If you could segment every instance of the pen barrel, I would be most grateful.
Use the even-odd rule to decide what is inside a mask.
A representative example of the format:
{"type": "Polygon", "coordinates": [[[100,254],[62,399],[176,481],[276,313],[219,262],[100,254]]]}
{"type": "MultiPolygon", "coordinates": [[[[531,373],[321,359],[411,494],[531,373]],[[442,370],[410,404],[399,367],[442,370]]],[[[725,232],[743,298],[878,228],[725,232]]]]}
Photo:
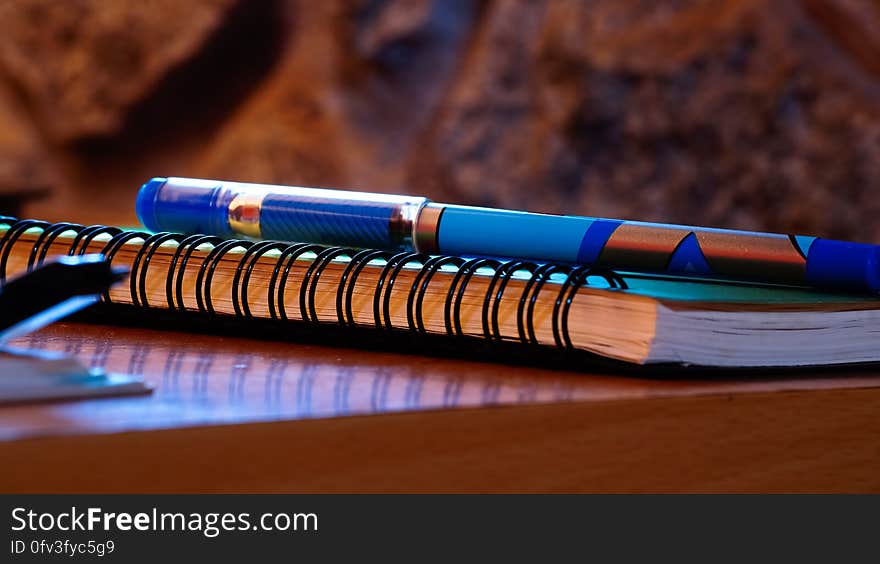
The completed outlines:
{"type": "Polygon", "coordinates": [[[435,227],[418,226],[417,231],[434,232],[433,236],[417,250],[430,253],[527,259],[537,262],[560,262],[604,267],[628,271],[731,279],[852,291],[875,291],[880,289],[880,246],[802,236],[570,216],[563,216],[432,203],[425,207],[421,217],[431,220],[435,227]]]}

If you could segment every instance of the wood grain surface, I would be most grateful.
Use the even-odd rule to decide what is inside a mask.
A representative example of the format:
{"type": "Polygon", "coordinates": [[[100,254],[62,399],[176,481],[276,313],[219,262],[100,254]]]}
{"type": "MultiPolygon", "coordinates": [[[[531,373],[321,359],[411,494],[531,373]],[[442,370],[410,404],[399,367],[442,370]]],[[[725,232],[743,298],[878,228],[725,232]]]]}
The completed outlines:
{"type": "Polygon", "coordinates": [[[869,369],[803,373],[741,372],[702,375],[685,370],[668,372],[623,372],[592,365],[540,367],[488,362],[469,356],[436,357],[357,348],[118,326],[60,323],[15,344],[75,354],[87,363],[114,371],[140,374],[156,388],[151,396],[18,406],[0,409],[0,458],[15,463],[0,465],[0,490],[7,492],[192,492],[425,491],[880,491],[880,375],[869,369]]]}

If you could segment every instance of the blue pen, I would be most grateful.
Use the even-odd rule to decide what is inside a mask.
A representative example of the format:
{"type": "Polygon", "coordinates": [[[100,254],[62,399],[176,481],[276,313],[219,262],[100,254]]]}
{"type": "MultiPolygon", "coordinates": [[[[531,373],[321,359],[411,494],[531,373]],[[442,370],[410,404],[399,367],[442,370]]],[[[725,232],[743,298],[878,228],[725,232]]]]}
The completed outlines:
{"type": "Polygon", "coordinates": [[[152,179],[141,187],[136,205],[139,218],[149,230],[210,234],[228,238],[236,236],[394,250],[413,250],[428,254],[498,257],[602,266],[624,270],[715,277],[853,291],[875,291],[880,289],[880,246],[802,236],[546,214],[435,203],[426,198],[358,192],[171,177],[152,179]]]}

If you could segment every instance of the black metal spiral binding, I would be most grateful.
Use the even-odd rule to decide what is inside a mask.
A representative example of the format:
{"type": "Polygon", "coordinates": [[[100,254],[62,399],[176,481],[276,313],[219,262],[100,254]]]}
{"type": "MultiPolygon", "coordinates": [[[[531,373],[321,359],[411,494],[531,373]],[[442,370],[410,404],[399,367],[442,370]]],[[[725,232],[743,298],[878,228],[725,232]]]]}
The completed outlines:
{"type": "Polygon", "coordinates": [[[468,261],[461,267],[454,277],[447,295],[444,312],[447,334],[457,336],[464,336],[460,318],[461,303],[467,286],[470,280],[479,269],[488,268],[496,270],[502,266],[498,260],[483,258],[476,258],[468,261]]]}
{"type": "Polygon", "coordinates": [[[28,259],[27,270],[29,271],[36,266],[40,266],[44,261],[49,249],[53,242],[61,233],[72,230],[74,231],[81,230],[83,226],[76,224],[65,222],[61,222],[52,225],[44,229],[35,242],[28,259]]]}
{"type": "Polygon", "coordinates": [[[280,255],[273,272],[270,282],[268,292],[268,301],[270,316],[274,319],[288,319],[284,305],[284,292],[290,270],[298,257],[310,252],[317,253],[327,248],[320,245],[305,243],[296,243],[286,248],[280,255]],[[279,285],[279,269],[283,263],[284,267],[281,272],[279,285]],[[277,294],[275,291],[276,284],[278,284],[277,294]]]}
{"type": "MultiPolygon", "coordinates": [[[[602,277],[611,288],[627,288],[625,280],[611,270],[585,266],[543,265],[517,260],[503,262],[487,258],[466,259],[450,256],[428,256],[420,253],[354,249],[302,243],[260,242],[222,239],[214,236],[126,231],[103,225],[84,226],[71,223],[57,223],[0,216],[0,222],[9,226],[0,238],[0,283],[5,282],[7,265],[13,247],[27,231],[40,228],[28,255],[27,270],[43,263],[51,248],[65,232],[76,233],[65,252],[70,255],[83,255],[100,235],[109,235],[100,252],[111,261],[123,246],[136,239],[143,240],[134,255],[129,282],[130,300],[136,306],[149,307],[147,285],[150,262],[162,246],[171,241],[176,243],[166,275],[166,301],[169,309],[184,310],[183,282],[188,264],[200,247],[210,245],[211,249],[197,259],[198,269],[195,285],[195,297],[197,310],[206,314],[215,314],[211,288],[214,273],[227,254],[238,247],[246,252],[236,261],[231,291],[232,304],[236,317],[251,317],[248,288],[254,268],[263,256],[272,251],[278,251],[267,291],[268,313],[273,320],[288,320],[285,301],[287,279],[296,261],[309,252],[315,255],[300,281],[298,292],[299,311],[302,322],[313,323],[328,321],[319,318],[315,302],[320,278],[331,263],[342,257],[349,258],[336,287],[336,321],[342,325],[356,326],[352,303],[357,280],[367,265],[375,261],[385,261],[372,295],[374,326],[383,329],[395,329],[390,313],[391,297],[396,279],[407,265],[418,263],[420,268],[408,290],[406,298],[407,328],[412,332],[427,333],[423,312],[425,297],[435,275],[445,266],[452,265],[457,269],[447,290],[444,305],[444,326],[448,336],[465,336],[461,321],[461,309],[468,285],[480,269],[493,270],[484,294],[480,312],[483,338],[494,341],[506,339],[500,328],[500,306],[510,281],[521,271],[530,274],[518,297],[516,313],[517,338],[524,344],[538,344],[534,323],[534,311],[539,296],[554,275],[565,275],[556,293],[551,319],[554,343],[561,348],[574,348],[567,328],[571,305],[580,288],[589,284],[589,278],[602,277]]],[[[103,298],[110,301],[109,291],[103,298]]]]}
{"type": "Polygon", "coordinates": [[[459,270],[465,262],[463,258],[452,256],[438,256],[429,260],[421,270],[414,281],[407,300],[407,313],[410,330],[416,330],[424,334],[427,332],[424,324],[423,313],[423,305],[426,292],[434,275],[444,266],[453,263],[459,270]],[[415,327],[413,324],[413,314],[415,314],[415,327]],[[415,303],[413,299],[415,296],[415,303]]]}
{"type": "MultiPolygon", "coordinates": [[[[137,275],[138,287],[138,293],[142,307],[149,307],[146,289],[146,283],[149,264],[153,256],[164,243],[168,241],[176,241],[178,249],[186,238],[182,235],[169,233],[162,237],[158,237],[144,254],[138,253],[138,257],[143,257],[141,261],[137,261],[130,274],[130,280],[134,280],[137,275]]],[[[166,286],[171,277],[172,268],[166,274],[166,286]]],[[[135,297],[134,289],[132,289],[133,302],[135,297]]],[[[146,240],[143,247],[147,247],[146,240]]]]}
{"type": "Polygon", "coordinates": [[[213,304],[211,293],[211,289],[214,271],[225,254],[236,248],[247,248],[253,245],[253,242],[238,240],[225,240],[214,247],[202,261],[199,270],[196,281],[196,298],[197,306],[200,312],[212,315],[216,314],[213,304]]]}
{"type": "Polygon", "coordinates": [[[116,227],[100,225],[92,225],[79,230],[72,243],[68,252],[70,256],[86,254],[89,245],[99,236],[103,234],[113,236],[120,234],[122,230],[116,227]]]}
{"type": "Polygon", "coordinates": [[[251,313],[249,305],[248,294],[248,285],[254,268],[262,256],[273,250],[281,250],[288,246],[288,244],[275,241],[263,241],[253,245],[248,249],[236,268],[235,274],[233,280],[232,290],[233,306],[236,316],[241,317],[250,317],[251,313]]]}
{"type": "Polygon", "coordinates": [[[340,324],[356,325],[352,308],[352,301],[357,279],[362,271],[370,262],[380,259],[387,261],[393,256],[393,252],[378,250],[371,250],[367,249],[353,256],[341,276],[337,291],[336,302],[337,318],[340,324]],[[343,292],[344,294],[344,307],[343,304],[343,292]]]}
{"type": "Polygon", "coordinates": [[[500,331],[498,318],[500,306],[504,291],[508,283],[516,272],[527,271],[533,276],[537,265],[527,261],[511,261],[502,266],[493,278],[484,300],[482,314],[482,318],[484,333],[487,339],[501,341],[503,337],[500,331]],[[494,301],[492,301],[491,312],[491,334],[488,330],[489,324],[487,323],[489,302],[494,285],[497,280],[500,280],[494,301]]]}
{"type": "Polygon", "coordinates": [[[146,293],[146,279],[149,263],[159,247],[164,243],[171,240],[175,240],[179,243],[183,236],[177,234],[165,232],[160,232],[146,238],[142,246],[137,253],[134,258],[129,276],[129,283],[132,301],[135,306],[142,307],[148,307],[148,299],[146,293]]]}
{"type": "Polygon", "coordinates": [[[220,237],[205,235],[191,235],[180,242],[171,260],[166,281],[166,298],[170,310],[185,311],[185,306],[183,296],[183,281],[189,259],[198,248],[206,244],[215,246],[224,240],[220,237]],[[173,302],[176,298],[177,303],[173,302]]]}
{"type": "Polygon", "coordinates": [[[50,224],[44,221],[26,219],[17,221],[12,224],[0,240],[0,247],[2,247],[2,253],[0,253],[0,284],[5,283],[6,279],[6,268],[9,256],[17,240],[27,231],[32,228],[47,228],[50,224]]]}
{"type": "Polygon", "coordinates": [[[318,323],[319,321],[315,305],[315,294],[319,278],[327,266],[335,259],[342,256],[352,257],[356,254],[355,250],[342,247],[328,247],[317,255],[315,259],[306,271],[300,284],[299,299],[300,312],[302,320],[306,322],[318,323]]]}
{"type": "Polygon", "coordinates": [[[402,252],[389,259],[381,273],[376,288],[373,301],[375,325],[379,328],[384,328],[390,330],[394,328],[390,317],[390,299],[394,284],[398,275],[407,264],[418,263],[423,266],[429,259],[428,255],[412,252],[402,252]],[[387,288],[381,301],[381,313],[384,318],[384,324],[380,313],[380,300],[383,296],[382,290],[387,280],[387,288]]]}
{"type": "Polygon", "coordinates": [[[524,343],[537,345],[538,341],[534,330],[534,309],[539,294],[543,286],[554,273],[570,272],[571,268],[557,264],[549,263],[541,266],[533,272],[522,293],[517,310],[517,327],[520,340],[524,343]],[[528,300],[528,306],[525,305],[528,300]]]}
{"type": "Polygon", "coordinates": [[[611,270],[586,266],[578,266],[573,268],[559,290],[554,306],[552,318],[552,325],[554,340],[557,347],[569,349],[573,348],[568,331],[568,315],[571,304],[580,287],[586,284],[591,276],[598,276],[604,278],[611,288],[627,289],[627,285],[624,279],[611,270]],[[560,306],[562,312],[560,320],[560,306]]]}

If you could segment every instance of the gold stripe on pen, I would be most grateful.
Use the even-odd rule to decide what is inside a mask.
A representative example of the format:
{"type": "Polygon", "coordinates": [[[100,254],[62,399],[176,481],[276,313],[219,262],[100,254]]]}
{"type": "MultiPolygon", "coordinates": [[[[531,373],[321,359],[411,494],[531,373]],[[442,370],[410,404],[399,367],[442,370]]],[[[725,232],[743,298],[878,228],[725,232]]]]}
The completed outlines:
{"type": "Polygon", "coordinates": [[[759,277],[766,280],[783,283],[806,283],[806,260],[794,246],[788,236],[772,234],[743,233],[706,230],[695,233],[706,260],[714,274],[742,277],[759,277]]]}
{"type": "Polygon", "coordinates": [[[612,267],[618,267],[630,269],[644,269],[654,271],[660,271],[665,270],[673,253],[683,239],[689,235],[692,231],[688,229],[630,223],[624,223],[617,227],[606,243],[599,257],[599,264],[612,267]]]}
{"type": "Polygon", "coordinates": [[[242,191],[237,194],[229,204],[228,220],[230,228],[235,232],[254,238],[261,238],[260,217],[262,202],[266,194],[261,191],[256,193],[248,191],[242,191]]]}

